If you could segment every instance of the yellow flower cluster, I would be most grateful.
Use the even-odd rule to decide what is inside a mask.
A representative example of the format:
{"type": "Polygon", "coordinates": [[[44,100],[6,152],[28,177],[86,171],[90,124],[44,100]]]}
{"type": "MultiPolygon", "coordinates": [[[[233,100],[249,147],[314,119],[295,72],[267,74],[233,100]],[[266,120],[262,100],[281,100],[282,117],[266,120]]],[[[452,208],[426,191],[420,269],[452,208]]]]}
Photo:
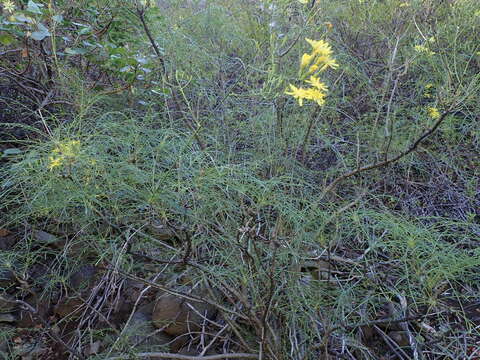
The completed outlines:
{"type": "Polygon", "coordinates": [[[431,56],[436,54],[435,52],[431,50],[427,47],[424,45],[415,45],[414,48],[415,51],[419,53],[423,53],[427,55],[427,56],[431,56]]]}
{"type": "Polygon", "coordinates": [[[429,83],[425,85],[423,94],[424,98],[433,98],[434,85],[431,83],[429,83]]]}
{"type": "Polygon", "coordinates": [[[48,166],[49,170],[51,170],[56,167],[58,167],[66,163],[71,163],[74,159],[80,152],[80,141],[76,140],[72,140],[63,143],[59,143],[52,151],[53,155],[49,157],[49,162],[48,166]]]}
{"type": "Polygon", "coordinates": [[[427,110],[428,116],[433,119],[435,120],[440,118],[441,115],[438,109],[434,107],[428,107],[427,110]]]}
{"type": "Polygon", "coordinates": [[[318,78],[318,74],[329,68],[335,69],[338,68],[338,64],[331,56],[333,52],[330,45],[325,40],[312,40],[307,38],[306,41],[311,45],[312,49],[311,53],[304,53],[300,62],[300,79],[302,79],[311,86],[308,88],[297,87],[289,83],[289,89],[285,93],[292,96],[298,101],[300,106],[303,106],[303,101],[308,100],[315,101],[319,105],[324,105],[326,94],[328,90],[327,86],[318,78]]]}

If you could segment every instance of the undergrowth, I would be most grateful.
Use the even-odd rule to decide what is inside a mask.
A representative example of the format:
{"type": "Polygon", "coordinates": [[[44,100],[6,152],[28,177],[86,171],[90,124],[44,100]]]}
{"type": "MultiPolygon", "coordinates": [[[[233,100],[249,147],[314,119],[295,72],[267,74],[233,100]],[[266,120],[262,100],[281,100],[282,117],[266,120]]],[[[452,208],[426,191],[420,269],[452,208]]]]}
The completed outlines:
{"type": "MultiPolygon", "coordinates": [[[[83,301],[96,311],[86,310],[66,332],[70,334],[65,348],[72,358],[79,357],[74,351],[100,340],[102,347],[90,357],[100,359],[139,355],[123,331],[111,324],[129,280],[136,280],[152,287],[203,286],[211,290],[204,297],[216,305],[221,317],[200,335],[191,333],[188,347],[206,353],[205,337],[217,352],[248,353],[256,358],[289,359],[345,358],[350,359],[422,359],[477,359],[479,335],[478,307],[480,252],[479,122],[480,48],[476,37],[480,24],[480,11],[475,1],[314,1],[304,5],[299,1],[245,2],[226,0],[212,2],[175,2],[146,8],[141,1],[131,8],[120,0],[123,19],[136,17],[126,30],[115,21],[109,42],[110,62],[96,68],[103,58],[87,58],[88,66],[60,54],[54,86],[68,104],[64,109],[22,106],[33,121],[8,124],[4,129],[20,128],[29,135],[19,140],[6,139],[0,176],[0,227],[17,236],[15,245],[2,250],[0,268],[14,274],[16,285],[5,286],[3,295],[56,301],[69,292],[69,278],[85,265],[93,265],[102,273],[96,292],[83,301]],[[311,50],[304,38],[328,40],[340,68],[321,74],[328,87],[325,104],[307,101],[301,106],[284,90],[304,79],[299,71],[300,58],[311,50]],[[117,80],[100,82],[94,71],[117,80]],[[147,32],[153,33],[159,52],[152,45],[147,32]]],[[[23,100],[0,98],[9,115],[23,100]]],[[[55,319],[46,332],[63,325],[69,319],[55,319]]],[[[72,56],[84,56],[79,47],[72,56]]]]}

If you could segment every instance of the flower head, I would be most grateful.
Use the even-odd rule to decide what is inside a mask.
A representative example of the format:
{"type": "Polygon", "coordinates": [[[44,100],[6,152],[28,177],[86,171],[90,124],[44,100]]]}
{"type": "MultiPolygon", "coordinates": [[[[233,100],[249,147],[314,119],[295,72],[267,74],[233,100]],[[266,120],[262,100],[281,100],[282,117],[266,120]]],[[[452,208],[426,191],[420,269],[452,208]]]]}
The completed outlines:
{"type": "Polygon", "coordinates": [[[428,116],[433,119],[435,120],[440,118],[440,113],[438,109],[434,107],[428,107],[427,110],[428,116]]]}
{"type": "Polygon", "coordinates": [[[298,88],[291,84],[290,85],[290,91],[286,91],[285,94],[293,96],[294,98],[298,100],[300,106],[303,106],[303,100],[307,98],[307,90],[303,88],[298,88]]]}
{"type": "Polygon", "coordinates": [[[311,100],[317,102],[318,105],[323,105],[325,102],[326,92],[324,92],[316,88],[310,88],[305,91],[305,99],[311,100]]]}
{"type": "Polygon", "coordinates": [[[429,56],[435,55],[435,52],[431,50],[427,47],[423,45],[415,45],[414,48],[415,51],[420,53],[424,53],[429,56]]]}
{"type": "Polygon", "coordinates": [[[324,56],[329,56],[333,53],[331,47],[326,41],[322,40],[314,40],[306,38],[305,40],[312,46],[312,54],[324,56]]]}
{"type": "Polygon", "coordinates": [[[314,101],[319,105],[323,105],[325,102],[325,98],[329,88],[319,79],[318,74],[328,68],[336,69],[339,66],[335,60],[331,57],[332,53],[331,47],[325,40],[314,40],[306,38],[306,40],[312,47],[312,52],[303,54],[300,64],[300,79],[301,79],[311,86],[309,88],[297,87],[291,83],[285,93],[292,96],[298,101],[300,106],[303,106],[303,100],[309,100],[314,101]],[[310,75],[310,76],[306,81],[305,78],[310,75]],[[308,67],[307,71],[303,70],[308,67]]]}
{"type": "Polygon", "coordinates": [[[62,157],[56,157],[50,156],[49,159],[48,169],[51,170],[56,167],[60,166],[62,163],[62,157]]]}
{"type": "Polygon", "coordinates": [[[50,156],[49,159],[48,169],[51,170],[55,168],[60,166],[66,162],[69,163],[73,163],[80,152],[80,141],[76,140],[69,140],[71,141],[62,142],[57,145],[52,151],[53,156],[50,156]]]}
{"type": "Polygon", "coordinates": [[[306,82],[313,86],[315,88],[321,91],[326,92],[328,89],[326,85],[320,81],[318,77],[312,75],[309,80],[306,80],[306,82]]]}
{"type": "Polygon", "coordinates": [[[300,67],[302,69],[309,65],[312,61],[314,57],[314,55],[313,54],[309,54],[305,53],[302,55],[300,67]]]}
{"type": "Polygon", "coordinates": [[[335,59],[332,58],[328,56],[320,56],[317,60],[316,64],[319,66],[319,71],[321,72],[329,68],[335,69],[339,67],[339,66],[335,59]]]}
{"type": "Polygon", "coordinates": [[[10,0],[4,0],[2,6],[3,4],[3,7],[6,12],[13,13],[15,10],[15,4],[10,0]]]}

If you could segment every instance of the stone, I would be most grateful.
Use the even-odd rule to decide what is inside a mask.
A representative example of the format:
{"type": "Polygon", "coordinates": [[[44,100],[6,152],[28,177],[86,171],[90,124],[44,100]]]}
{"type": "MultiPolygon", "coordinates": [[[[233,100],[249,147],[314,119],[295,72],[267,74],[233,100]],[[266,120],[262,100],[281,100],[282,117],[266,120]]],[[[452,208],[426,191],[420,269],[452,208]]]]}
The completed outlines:
{"type": "Polygon", "coordinates": [[[147,227],[154,236],[159,240],[169,240],[174,238],[175,237],[175,233],[169,227],[158,220],[153,220],[147,227]]]}
{"type": "Polygon", "coordinates": [[[153,325],[151,312],[148,312],[148,307],[142,307],[134,313],[126,331],[128,338],[128,343],[132,346],[141,347],[145,346],[149,348],[153,346],[159,346],[168,347],[168,345],[173,339],[172,337],[163,332],[158,332],[151,336],[149,336],[157,330],[153,325]]]}
{"type": "Polygon", "coordinates": [[[192,331],[199,331],[203,322],[205,321],[204,317],[208,319],[213,319],[216,314],[215,307],[204,302],[191,301],[182,297],[161,292],[156,302],[152,316],[153,324],[158,328],[164,328],[165,333],[174,336],[178,336],[186,334],[192,331]]]}
{"type": "Polygon", "coordinates": [[[0,265],[0,287],[5,288],[9,287],[16,283],[16,279],[14,274],[12,270],[11,270],[7,267],[0,265]]]}
{"type": "Polygon", "coordinates": [[[55,244],[61,242],[61,239],[60,239],[53,235],[44,231],[40,230],[37,230],[33,231],[33,238],[37,241],[41,243],[46,245],[51,244],[55,244]]]}
{"type": "Polygon", "coordinates": [[[12,312],[16,310],[18,306],[15,302],[15,298],[7,294],[1,294],[0,297],[0,313],[7,313],[12,312]]]}
{"type": "Polygon", "coordinates": [[[388,335],[401,347],[405,347],[409,346],[409,342],[408,333],[404,331],[391,331],[388,335]]]}
{"type": "Polygon", "coordinates": [[[79,268],[76,272],[72,274],[69,280],[69,284],[72,289],[77,291],[81,291],[89,288],[94,285],[95,276],[98,270],[95,266],[91,265],[84,265],[79,268]]]}
{"type": "MultiPolygon", "coordinates": [[[[42,298],[37,300],[34,296],[30,296],[24,300],[27,303],[37,310],[37,315],[43,318],[47,318],[50,308],[50,304],[48,300],[42,298]]],[[[19,313],[19,319],[17,323],[17,328],[33,328],[39,324],[40,322],[37,317],[33,315],[30,311],[22,309],[19,313]]]]}
{"type": "Polygon", "coordinates": [[[7,250],[11,250],[14,246],[16,244],[17,240],[13,235],[8,235],[4,236],[0,236],[0,250],[6,251],[7,250]]]}
{"type": "Polygon", "coordinates": [[[65,298],[58,302],[54,309],[54,313],[62,318],[68,316],[73,319],[78,318],[82,313],[84,309],[79,309],[84,306],[84,302],[79,298],[72,297],[74,298],[65,298]]]}

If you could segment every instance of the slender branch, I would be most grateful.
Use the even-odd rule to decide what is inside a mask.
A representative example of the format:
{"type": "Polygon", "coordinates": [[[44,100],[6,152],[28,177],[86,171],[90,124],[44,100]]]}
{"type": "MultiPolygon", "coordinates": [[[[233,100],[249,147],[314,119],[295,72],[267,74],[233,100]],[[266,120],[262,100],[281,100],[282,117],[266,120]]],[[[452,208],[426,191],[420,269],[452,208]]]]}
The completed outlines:
{"type": "Polygon", "coordinates": [[[446,110],[434,124],[431,128],[428,129],[418,138],[405,150],[396,156],[377,163],[373,163],[349,172],[342,175],[338,177],[329,184],[324,190],[320,198],[322,199],[326,194],[334,189],[337,184],[346,179],[368,170],[386,166],[399,160],[417,149],[417,148],[421,142],[437,130],[437,129],[445,119],[450,112],[446,110]]]}
{"type": "Polygon", "coordinates": [[[137,6],[137,14],[142,24],[144,30],[156,54],[161,66],[163,75],[166,75],[166,68],[164,59],[157,44],[156,43],[148,26],[145,19],[145,8],[140,8],[142,7],[137,6]]]}

